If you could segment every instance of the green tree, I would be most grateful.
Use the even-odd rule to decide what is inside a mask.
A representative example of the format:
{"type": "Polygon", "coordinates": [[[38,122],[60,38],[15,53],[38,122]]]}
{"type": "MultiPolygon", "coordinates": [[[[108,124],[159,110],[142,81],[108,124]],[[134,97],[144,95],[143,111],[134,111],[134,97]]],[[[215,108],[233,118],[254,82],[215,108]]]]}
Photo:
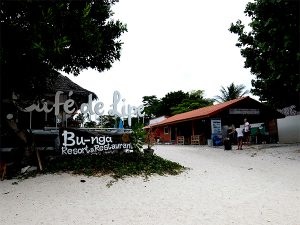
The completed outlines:
{"type": "Polygon", "coordinates": [[[80,123],[80,127],[84,127],[84,124],[86,117],[83,113],[79,113],[76,117],[75,120],[79,122],[80,123]]]}
{"type": "Polygon", "coordinates": [[[175,107],[181,103],[184,99],[188,99],[189,97],[189,93],[186,93],[180,90],[181,91],[171,92],[167,93],[161,100],[161,108],[159,112],[158,111],[159,116],[165,115],[168,116],[172,115],[172,111],[171,108],[174,107],[175,107]]]}
{"type": "Polygon", "coordinates": [[[152,95],[150,96],[143,96],[143,102],[142,100],[144,107],[144,111],[146,115],[146,117],[149,117],[150,119],[159,115],[159,113],[161,110],[161,100],[157,99],[157,97],[156,95],[152,95]]]}
{"type": "Polygon", "coordinates": [[[117,127],[117,125],[118,121],[117,121],[116,117],[108,115],[101,115],[103,116],[99,116],[96,120],[100,121],[99,122],[98,125],[99,125],[103,128],[113,128],[117,127]]]}
{"type": "Polygon", "coordinates": [[[251,19],[250,25],[250,31],[246,31],[245,26],[239,19],[235,24],[231,24],[229,31],[238,35],[237,47],[241,48],[241,54],[245,59],[245,68],[250,68],[252,74],[256,75],[256,79],[252,80],[252,86],[254,87],[251,91],[253,94],[259,96],[261,101],[265,101],[277,108],[282,108],[286,106],[296,105],[299,110],[300,98],[299,99],[300,88],[300,49],[299,45],[300,35],[300,20],[299,16],[300,6],[300,1],[294,0],[256,0],[253,2],[249,2],[246,6],[244,13],[251,19]]]}
{"type": "Polygon", "coordinates": [[[91,121],[87,121],[84,125],[85,128],[94,128],[98,125],[97,124],[95,121],[89,120],[91,121]]]}
{"type": "Polygon", "coordinates": [[[247,90],[245,90],[246,86],[242,84],[238,85],[234,85],[234,83],[232,83],[226,88],[222,86],[221,85],[220,93],[221,91],[221,95],[219,95],[215,96],[214,100],[218,102],[224,102],[238,98],[243,96],[249,93],[249,91],[247,90]]]}
{"type": "Polygon", "coordinates": [[[92,0],[74,1],[68,0],[66,1],[1,1],[1,9],[0,13],[1,17],[1,48],[0,52],[1,70],[1,92],[2,96],[11,96],[12,91],[28,98],[35,98],[43,92],[45,86],[51,85],[51,83],[57,76],[57,71],[63,71],[77,75],[84,69],[90,68],[98,70],[100,72],[110,68],[115,60],[119,60],[122,43],[119,39],[122,33],[126,32],[126,26],[117,20],[115,22],[111,17],[113,14],[110,7],[117,1],[113,0],[92,0]]]}
{"type": "Polygon", "coordinates": [[[87,128],[95,128],[97,124],[96,122],[92,120],[91,116],[88,112],[85,116],[84,114],[84,118],[87,120],[84,124],[84,127],[87,128]]]}
{"type": "Polygon", "coordinates": [[[186,93],[181,90],[180,91],[170,92],[166,94],[163,98],[159,99],[154,95],[150,96],[144,96],[143,99],[146,115],[151,115],[151,118],[155,117],[164,116],[169,116],[189,111],[203,107],[214,104],[212,99],[205,99],[203,96],[205,91],[200,90],[196,90],[189,92],[191,93],[186,93]]]}
{"type": "Polygon", "coordinates": [[[204,91],[202,90],[194,90],[189,93],[189,97],[185,99],[179,104],[176,106],[171,108],[171,112],[173,116],[174,115],[181,113],[186,112],[204,107],[214,104],[212,99],[205,99],[203,95],[204,95],[204,91]]]}

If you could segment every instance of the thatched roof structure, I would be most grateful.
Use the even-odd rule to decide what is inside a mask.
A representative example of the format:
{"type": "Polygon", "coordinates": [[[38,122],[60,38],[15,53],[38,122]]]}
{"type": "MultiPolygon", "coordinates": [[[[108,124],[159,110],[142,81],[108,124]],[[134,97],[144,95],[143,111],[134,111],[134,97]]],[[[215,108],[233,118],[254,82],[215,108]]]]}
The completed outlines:
{"type": "Polygon", "coordinates": [[[32,92],[32,93],[28,92],[25,94],[13,93],[11,99],[9,98],[1,99],[1,104],[3,103],[8,104],[15,105],[17,109],[22,110],[34,103],[37,103],[44,99],[52,102],[54,101],[54,97],[57,91],[62,91],[66,96],[71,91],[73,91],[71,98],[75,101],[77,109],[82,103],[88,103],[88,97],[91,93],[93,100],[99,99],[95,93],[83,88],[69,79],[69,78],[63,75],[56,71],[51,71],[45,79],[44,82],[37,87],[33,87],[38,90],[38,92],[32,92]],[[35,93],[35,96],[32,94],[35,93]]]}
{"type": "Polygon", "coordinates": [[[52,87],[49,87],[48,91],[55,93],[58,91],[63,91],[64,93],[68,93],[69,91],[73,91],[74,94],[72,95],[74,96],[81,99],[82,98],[87,99],[87,96],[91,94],[92,94],[93,100],[98,99],[97,95],[95,93],[83,88],[77,84],[73,82],[67,77],[61,74],[58,74],[58,76],[54,83],[52,87]]]}

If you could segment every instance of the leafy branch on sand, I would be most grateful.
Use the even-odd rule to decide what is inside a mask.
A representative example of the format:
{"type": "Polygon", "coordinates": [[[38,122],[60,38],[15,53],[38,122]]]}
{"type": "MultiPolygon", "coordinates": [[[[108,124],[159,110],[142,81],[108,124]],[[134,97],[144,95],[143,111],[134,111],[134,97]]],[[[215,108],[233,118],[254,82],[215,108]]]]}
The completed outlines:
{"type": "MultiPolygon", "coordinates": [[[[184,171],[186,168],[178,163],[167,160],[160,157],[154,154],[153,155],[149,154],[136,153],[117,154],[93,155],[79,156],[81,155],[67,156],[61,156],[49,162],[46,166],[43,172],[46,173],[69,172],[75,174],[80,174],[88,176],[96,176],[109,175],[116,180],[125,178],[127,176],[144,176],[146,180],[150,176],[154,174],[163,175],[177,175],[184,171]]],[[[111,187],[111,184],[106,185],[111,187]]]]}

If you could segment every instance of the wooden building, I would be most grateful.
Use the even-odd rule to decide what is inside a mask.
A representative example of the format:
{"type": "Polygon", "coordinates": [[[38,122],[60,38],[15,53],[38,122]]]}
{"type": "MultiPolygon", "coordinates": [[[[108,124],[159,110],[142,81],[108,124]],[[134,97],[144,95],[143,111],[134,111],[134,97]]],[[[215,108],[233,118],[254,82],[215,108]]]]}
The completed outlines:
{"type": "Polygon", "coordinates": [[[251,130],[252,142],[257,142],[256,132],[258,132],[258,126],[264,126],[264,137],[266,142],[278,142],[277,118],[284,118],[284,115],[273,109],[247,96],[232,100],[222,103],[201,108],[191,111],[175,115],[157,123],[145,127],[145,129],[151,129],[154,133],[159,142],[164,143],[187,144],[199,144],[204,145],[212,143],[214,145],[218,145],[222,144],[222,140],[226,137],[228,129],[233,125],[236,127],[243,127],[244,118],[247,118],[247,120],[252,126],[251,130]]]}

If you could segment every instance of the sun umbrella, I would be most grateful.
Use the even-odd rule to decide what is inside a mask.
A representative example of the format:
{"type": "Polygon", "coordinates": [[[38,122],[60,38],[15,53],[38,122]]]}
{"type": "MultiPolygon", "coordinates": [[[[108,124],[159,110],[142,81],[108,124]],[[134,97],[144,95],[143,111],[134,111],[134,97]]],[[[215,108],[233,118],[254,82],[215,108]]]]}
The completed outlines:
{"type": "Polygon", "coordinates": [[[121,129],[125,128],[123,127],[123,123],[122,118],[120,118],[119,127],[121,129]]]}

